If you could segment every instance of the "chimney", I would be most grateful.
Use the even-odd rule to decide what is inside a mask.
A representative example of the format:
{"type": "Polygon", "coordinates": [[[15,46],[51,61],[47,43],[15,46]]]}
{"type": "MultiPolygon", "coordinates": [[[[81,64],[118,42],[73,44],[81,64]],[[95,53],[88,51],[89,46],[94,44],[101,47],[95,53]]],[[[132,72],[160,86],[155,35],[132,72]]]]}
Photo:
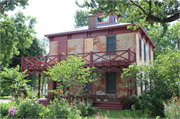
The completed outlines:
{"type": "Polygon", "coordinates": [[[93,14],[90,14],[88,17],[88,29],[93,29],[97,28],[97,16],[93,14]]]}

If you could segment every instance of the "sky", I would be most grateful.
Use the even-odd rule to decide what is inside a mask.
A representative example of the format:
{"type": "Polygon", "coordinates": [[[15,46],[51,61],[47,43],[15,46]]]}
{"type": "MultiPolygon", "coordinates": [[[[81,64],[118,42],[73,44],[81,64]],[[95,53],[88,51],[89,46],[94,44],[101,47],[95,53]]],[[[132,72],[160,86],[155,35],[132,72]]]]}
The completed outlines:
{"type": "MultiPolygon", "coordinates": [[[[61,32],[67,30],[74,29],[74,17],[75,11],[79,9],[86,10],[88,9],[83,8],[85,9],[80,8],[75,4],[75,0],[29,0],[29,6],[26,6],[26,9],[18,8],[17,8],[12,12],[8,12],[9,15],[12,15],[18,12],[19,11],[23,12],[25,16],[31,15],[30,16],[36,17],[37,22],[38,22],[35,26],[35,30],[37,33],[37,35],[36,36],[41,39],[43,38],[45,34],[48,34],[61,32]]],[[[84,0],[78,0],[79,3],[83,3],[84,0]]]]}

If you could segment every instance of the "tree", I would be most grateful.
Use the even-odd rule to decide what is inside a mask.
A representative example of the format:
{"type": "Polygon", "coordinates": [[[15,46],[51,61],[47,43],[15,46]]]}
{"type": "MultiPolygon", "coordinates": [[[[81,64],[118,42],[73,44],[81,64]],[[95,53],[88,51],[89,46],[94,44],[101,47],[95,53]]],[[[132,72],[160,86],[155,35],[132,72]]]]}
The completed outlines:
{"type": "Polygon", "coordinates": [[[178,75],[179,71],[180,57],[180,52],[178,49],[174,49],[174,52],[170,49],[166,48],[165,53],[158,56],[156,60],[154,61],[152,66],[144,64],[142,65],[138,65],[138,66],[135,64],[131,65],[127,68],[123,68],[122,78],[124,78],[127,80],[132,80],[132,84],[129,84],[128,87],[132,88],[135,82],[136,82],[139,87],[141,83],[147,87],[145,91],[143,92],[142,97],[141,107],[143,110],[147,108],[152,111],[155,115],[163,115],[164,112],[163,107],[163,101],[167,101],[168,100],[173,96],[178,96],[179,93],[178,88],[179,84],[180,86],[180,80],[178,75]]]}
{"type": "Polygon", "coordinates": [[[26,48],[23,52],[20,48],[19,51],[20,51],[19,55],[14,55],[11,60],[11,63],[9,65],[10,69],[12,67],[16,67],[18,65],[22,66],[21,65],[21,58],[22,56],[26,57],[41,56],[45,55],[46,53],[45,47],[43,46],[38,38],[34,37],[32,40],[32,43],[29,48],[26,48]]]}
{"type": "MultiPolygon", "coordinates": [[[[71,87],[72,90],[75,97],[77,97],[84,88],[85,87],[85,83],[92,82],[96,81],[98,76],[97,74],[92,72],[95,68],[89,68],[91,67],[84,68],[83,65],[85,65],[84,59],[81,58],[83,57],[77,57],[76,59],[76,55],[72,55],[65,59],[67,61],[63,60],[53,66],[52,69],[50,66],[47,70],[46,75],[49,75],[49,79],[53,79],[51,80],[60,82],[58,88],[64,92],[66,91],[62,89],[65,87],[71,87]]],[[[59,90],[58,91],[59,93],[59,90]]]]}
{"type": "Polygon", "coordinates": [[[19,95],[19,92],[17,92],[15,93],[14,91],[16,90],[14,89],[23,91],[26,89],[20,89],[20,86],[26,86],[25,82],[26,83],[29,81],[23,80],[27,75],[26,76],[26,71],[22,72],[23,73],[19,72],[20,67],[18,66],[15,68],[11,68],[9,69],[4,67],[0,74],[1,76],[1,82],[0,80],[1,88],[0,86],[1,91],[12,92],[14,92],[16,96],[19,95]]]}
{"type": "Polygon", "coordinates": [[[116,15],[120,14],[123,16],[118,20],[121,22],[128,22],[133,24],[136,23],[137,25],[141,25],[144,23],[148,23],[152,24],[156,22],[161,23],[166,30],[167,26],[166,23],[172,22],[178,19],[179,19],[179,14],[178,9],[179,5],[178,4],[178,0],[168,1],[162,1],[154,0],[156,1],[148,0],[136,0],[138,1],[130,0],[115,0],[111,1],[105,0],[90,0],[90,2],[89,2],[86,0],[85,1],[81,6],[76,0],[76,4],[80,7],[83,8],[85,7],[90,8],[90,12],[92,13],[96,13],[100,11],[104,12],[104,18],[108,16],[111,12],[115,13],[116,15]],[[119,11],[114,11],[117,10],[119,11]]]}
{"type": "Polygon", "coordinates": [[[76,12],[74,16],[75,23],[74,27],[77,28],[81,27],[89,25],[88,24],[88,18],[89,12],[87,11],[80,10],[76,10],[76,12]]]}
{"type": "Polygon", "coordinates": [[[156,59],[158,55],[166,53],[165,52],[166,47],[168,47],[172,49],[177,48],[177,46],[176,48],[179,37],[180,39],[179,32],[180,21],[178,22],[171,25],[173,26],[169,26],[165,32],[164,34],[163,27],[159,24],[155,24],[153,27],[149,25],[150,26],[146,27],[148,36],[151,38],[156,47],[154,50],[153,55],[154,53],[154,59],[156,59]]]}
{"type": "Polygon", "coordinates": [[[5,12],[12,11],[18,6],[25,8],[25,6],[27,6],[28,5],[27,0],[22,1],[10,0],[12,1],[4,0],[0,2],[1,3],[0,8],[1,6],[1,18],[0,22],[1,28],[0,27],[1,37],[1,60],[0,64],[4,67],[7,67],[13,55],[18,55],[19,53],[18,49],[20,49],[22,52],[32,44],[32,39],[34,36],[35,32],[34,27],[35,22],[36,24],[36,18],[30,16],[26,17],[22,12],[16,13],[14,16],[10,17],[5,12]]]}

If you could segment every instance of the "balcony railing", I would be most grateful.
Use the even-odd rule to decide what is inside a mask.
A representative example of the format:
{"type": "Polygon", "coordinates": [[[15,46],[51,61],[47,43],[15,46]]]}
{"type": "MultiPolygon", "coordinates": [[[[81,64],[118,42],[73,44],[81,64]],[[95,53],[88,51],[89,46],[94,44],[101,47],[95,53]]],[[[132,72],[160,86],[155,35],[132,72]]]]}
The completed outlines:
{"type": "MultiPolygon", "coordinates": [[[[101,63],[107,63],[120,62],[131,63],[136,62],[136,53],[129,49],[127,50],[109,51],[103,52],[99,52],[81,53],[77,53],[76,57],[80,57],[85,58],[85,61],[86,65],[93,66],[94,64],[101,63]]],[[[39,69],[48,68],[48,66],[52,66],[58,62],[59,62],[66,59],[69,55],[76,55],[74,54],[70,54],[62,55],[58,54],[60,55],[41,56],[31,57],[22,57],[21,68],[22,71],[26,69],[39,69]]]]}

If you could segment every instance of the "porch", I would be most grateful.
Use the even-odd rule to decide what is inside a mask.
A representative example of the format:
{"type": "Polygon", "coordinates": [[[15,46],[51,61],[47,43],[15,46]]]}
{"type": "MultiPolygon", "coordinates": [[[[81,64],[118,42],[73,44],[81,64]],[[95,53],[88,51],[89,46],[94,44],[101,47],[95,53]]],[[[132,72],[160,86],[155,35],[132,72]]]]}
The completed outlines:
{"type": "MultiPolygon", "coordinates": [[[[85,59],[85,63],[84,67],[97,67],[96,73],[102,73],[109,72],[107,73],[114,72],[122,72],[122,68],[126,68],[133,63],[136,62],[136,53],[129,49],[127,50],[112,51],[104,52],[99,52],[81,53],[77,53],[76,57],[81,57],[85,59]]],[[[45,106],[50,104],[48,99],[40,99],[40,83],[41,73],[42,75],[43,71],[46,71],[49,66],[52,67],[58,62],[59,62],[66,59],[69,55],[76,55],[74,54],[68,54],[64,55],[60,54],[57,55],[46,56],[28,57],[22,57],[21,67],[21,71],[23,71],[27,69],[28,71],[27,73],[31,75],[34,74],[38,74],[39,79],[38,84],[38,98],[39,103],[45,105],[45,106]]],[[[108,102],[106,101],[99,101],[95,100],[93,103],[93,106],[95,106],[101,109],[119,109],[119,110],[123,109],[123,106],[120,104],[121,103],[116,101],[116,102],[109,100],[108,102]]],[[[94,91],[98,91],[100,87],[99,88],[97,84],[90,83],[89,86],[91,91],[94,93],[94,91]]],[[[130,92],[131,94],[132,92],[133,91],[127,88],[125,88],[123,89],[126,94],[130,92]]],[[[53,82],[52,88],[53,89],[56,87],[57,83],[53,82]]],[[[119,89],[117,84],[117,88],[118,90],[123,87],[119,87],[119,89]]],[[[103,90],[105,89],[100,90],[100,91],[107,92],[103,90]]],[[[50,91],[52,89],[50,88],[48,87],[50,91]]],[[[49,93],[48,96],[50,96],[49,93]]],[[[119,91],[117,92],[120,93],[119,91]]],[[[69,97],[68,100],[70,99],[69,97]]]]}

